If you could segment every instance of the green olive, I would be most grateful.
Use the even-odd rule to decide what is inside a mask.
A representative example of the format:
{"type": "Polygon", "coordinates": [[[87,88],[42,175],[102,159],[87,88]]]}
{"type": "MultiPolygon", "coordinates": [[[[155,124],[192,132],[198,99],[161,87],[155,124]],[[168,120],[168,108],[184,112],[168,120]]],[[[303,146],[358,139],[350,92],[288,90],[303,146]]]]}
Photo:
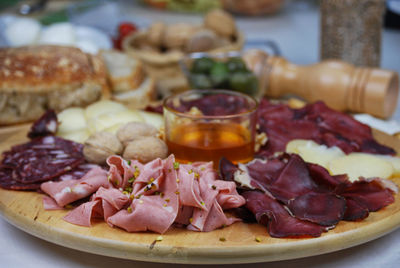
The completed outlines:
{"type": "Polygon", "coordinates": [[[203,57],[203,58],[196,59],[193,63],[191,71],[193,73],[209,74],[210,71],[215,62],[213,59],[207,57],[203,57]]]}
{"type": "Polygon", "coordinates": [[[245,63],[241,58],[237,57],[235,57],[228,59],[228,61],[226,63],[227,66],[229,71],[232,72],[243,72],[247,71],[247,68],[245,63]]]}
{"type": "Polygon", "coordinates": [[[228,86],[229,84],[229,71],[225,63],[221,62],[215,62],[210,71],[210,77],[214,87],[220,88],[224,88],[228,86]]]}
{"type": "Polygon", "coordinates": [[[214,86],[213,85],[210,79],[207,75],[203,74],[191,74],[189,80],[192,89],[210,89],[214,86]]]}
{"type": "Polygon", "coordinates": [[[229,80],[230,88],[233,90],[241,92],[246,94],[253,95],[253,96],[257,94],[258,88],[258,80],[256,76],[252,73],[248,72],[236,72],[231,75],[229,80]]]}

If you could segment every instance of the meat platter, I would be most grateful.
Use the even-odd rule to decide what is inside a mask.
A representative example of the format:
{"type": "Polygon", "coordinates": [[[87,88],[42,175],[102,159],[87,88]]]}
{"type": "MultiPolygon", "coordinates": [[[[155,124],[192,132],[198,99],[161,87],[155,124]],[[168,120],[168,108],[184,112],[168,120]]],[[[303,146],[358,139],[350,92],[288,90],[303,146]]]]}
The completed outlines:
{"type": "MultiPolygon", "coordinates": [[[[121,258],[156,262],[175,263],[210,264],[259,262],[291,259],[322,254],[343,249],[373,240],[394,230],[400,225],[400,209],[399,194],[395,195],[395,202],[382,210],[372,213],[365,220],[358,222],[340,222],[336,228],[317,238],[291,239],[282,239],[272,238],[265,232],[265,226],[254,224],[237,223],[231,226],[206,233],[201,233],[178,229],[172,229],[162,235],[151,233],[129,233],[116,228],[111,228],[104,222],[96,222],[91,229],[70,224],[61,219],[68,211],[44,211],[42,203],[42,195],[34,192],[23,192],[11,191],[0,189],[0,211],[2,215],[8,222],[26,232],[50,242],[74,249],[97,254],[121,258]]],[[[27,141],[28,125],[16,128],[5,128],[0,131],[0,151],[8,150],[12,145],[27,141]]],[[[375,131],[374,135],[377,140],[400,151],[400,143],[397,139],[375,131]]],[[[394,182],[400,185],[400,179],[394,178],[394,182]]]]}

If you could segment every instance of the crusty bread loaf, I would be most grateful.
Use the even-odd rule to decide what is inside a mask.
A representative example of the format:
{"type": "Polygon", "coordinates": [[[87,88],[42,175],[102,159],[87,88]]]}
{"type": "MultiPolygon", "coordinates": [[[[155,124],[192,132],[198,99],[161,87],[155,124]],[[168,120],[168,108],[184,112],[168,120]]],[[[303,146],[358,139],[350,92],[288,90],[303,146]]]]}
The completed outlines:
{"type": "Polygon", "coordinates": [[[57,46],[28,46],[30,47],[4,48],[0,48],[0,125],[10,124],[31,121],[36,119],[47,109],[54,109],[58,111],[71,106],[84,106],[97,100],[101,97],[102,91],[105,91],[107,87],[106,76],[106,70],[102,60],[97,56],[86,54],[77,48],[57,46]]]}
{"type": "Polygon", "coordinates": [[[108,71],[109,79],[112,89],[115,93],[124,92],[136,89],[141,85],[145,77],[145,75],[142,64],[139,60],[130,55],[113,50],[108,50],[106,51],[102,51],[101,54],[107,67],[108,71]]]}

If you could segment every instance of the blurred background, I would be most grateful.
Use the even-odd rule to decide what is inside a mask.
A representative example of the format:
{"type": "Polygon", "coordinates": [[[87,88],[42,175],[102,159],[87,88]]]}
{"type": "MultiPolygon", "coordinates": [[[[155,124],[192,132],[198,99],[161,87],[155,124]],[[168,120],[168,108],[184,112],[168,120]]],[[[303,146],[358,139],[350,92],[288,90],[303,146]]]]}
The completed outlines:
{"type": "MultiPolygon", "coordinates": [[[[314,64],[326,59],[339,59],[356,66],[381,68],[400,73],[399,47],[400,41],[400,0],[335,1],[331,0],[318,1],[314,0],[201,0],[126,0],[108,1],[104,0],[76,1],[55,0],[51,1],[39,0],[23,1],[5,0],[0,2],[0,46],[8,46],[29,44],[28,36],[34,39],[35,28],[30,29],[31,20],[25,31],[32,34],[17,34],[23,32],[12,24],[16,18],[31,18],[39,22],[42,33],[41,37],[45,42],[78,46],[85,51],[95,53],[100,49],[118,48],[129,52],[129,45],[123,46],[123,39],[132,31],[137,32],[148,29],[158,22],[166,24],[185,24],[200,25],[206,13],[214,8],[222,8],[232,15],[240,35],[229,50],[255,48],[266,50],[269,54],[281,56],[293,64],[302,65],[314,64]],[[49,30],[51,25],[68,22],[77,27],[85,27],[77,30],[78,41],[69,38],[67,26],[49,30]],[[47,34],[43,33],[47,29],[47,34]]],[[[174,47],[166,47],[167,51],[161,46],[161,52],[176,52],[174,47]]],[[[392,118],[400,120],[400,112],[397,108],[392,118]]],[[[173,81],[174,86],[180,82],[173,81]]],[[[141,47],[143,51],[149,47],[141,47]]],[[[19,27],[24,28],[23,23],[19,27]]]]}
{"type": "MultiPolygon", "coordinates": [[[[283,55],[291,61],[298,64],[316,63],[320,58],[320,44],[321,36],[320,32],[321,18],[320,9],[324,2],[336,2],[334,1],[300,0],[266,0],[248,1],[222,0],[218,1],[210,0],[127,0],[105,1],[100,0],[86,1],[59,0],[45,1],[41,0],[31,1],[3,0],[0,4],[0,14],[8,14],[32,17],[45,24],[63,21],[68,21],[78,24],[93,26],[102,30],[111,36],[116,35],[117,28],[120,23],[126,21],[133,22],[140,28],[148,27],[153,21],[162,21],[168,23],[184,22],[193,23],[200,23],[205,12],[218,7],[222,7],[235,15],[237,25],[246,37],[246,45],[250,47],[262,46],[264,40],[272,40],[277,43],[283,55]]],[[[384,5],[385,11],[382,23],[376,26],[383,26],[382,35],[378,39],[382,41],[379,65],[384,68],[400,71],[400,62],[397,49],[400,43],[400,1],[396,0],[380,1],[352,1],[356,2],[379,2],[384,5]]]]}

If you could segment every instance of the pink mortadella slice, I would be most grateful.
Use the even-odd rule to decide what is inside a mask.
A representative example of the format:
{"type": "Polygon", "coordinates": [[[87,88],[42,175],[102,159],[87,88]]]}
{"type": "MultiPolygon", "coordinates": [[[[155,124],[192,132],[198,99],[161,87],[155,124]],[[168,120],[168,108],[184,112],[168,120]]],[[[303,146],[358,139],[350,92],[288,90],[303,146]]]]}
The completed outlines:
{"type": "Polygon", "coordinates": [[[58,205],[62,207],[70,203],[86,197],[97,191],[101,186],[106,188],[110,187],[107,177],[107,172],[99,167],[96,167],[91,170],[79,180],[70,180],[55,182],[50,181],[42,184],[40,189],[43,191],[54,199],[58,205]]]}

